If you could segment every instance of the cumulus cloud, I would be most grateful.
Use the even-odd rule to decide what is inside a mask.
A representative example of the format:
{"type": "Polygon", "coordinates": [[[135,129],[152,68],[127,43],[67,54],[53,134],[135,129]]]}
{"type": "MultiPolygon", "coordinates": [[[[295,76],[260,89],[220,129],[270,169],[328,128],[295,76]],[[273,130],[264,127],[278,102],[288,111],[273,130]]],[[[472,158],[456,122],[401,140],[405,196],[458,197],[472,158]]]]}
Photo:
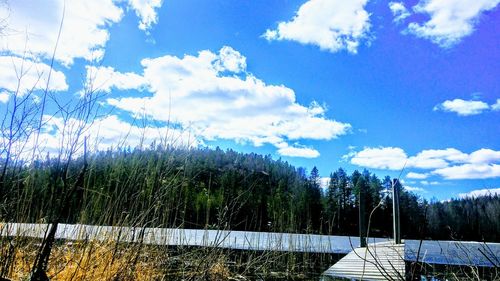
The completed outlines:
{"type": "Polygon", "coordinates": [[[97,149],[102,150],[115,146],[120,142],[125,146],[138,147],[141,143],[146,146],[154,142],[158,143],[161,141],[167,142],[171,145],[182,147],[190,147],[198,145],[199,141],[191,135],[191,133],[187,130],[176,129],[166,126],[142,126],[131,124],[118,118],[116,115],[111,115],[100,119],[92,125],[89,135],[94,136],[98,146],[97,149]]]}
{"type": "Polygon", "coordinates": [[[87,66],[86,84],[90,86],[95,90],[98,90],[106,92],[110,92],[112,88],[120,90],[137,89],[141,89],[146,87],[147,83],[145,79],[140,75],[131,72],[125,73],[118,72],[112,67],[106,67],[102,66],[98,67],[92,66],[87,66]]]}
{"type": "MultiPolygon", "coordinates": [[[[500,177],[500,151],[488,149],[480,149],[469,154],[465,153],[453,148],[437,150],[424,150],[414,156],[408,157],[403,149],[395,147],[380,147],[378,148],[366,148],[358,152],[350,153],[347,157],[351,163],[359,166],[378,169],[401,170],[404,166],[409,169],[412,168],[428,170],[430,172],[423,173],[411,172],[407,174],[407,178],[420,179],[424,179],[432,175],[437,175],[449,180],[464,179],[478,179],[495,178],[500,177]]],[[[422,183],[433,184],[435,183],[426,181],[422,183]]]]}
{"type": "Polygon", "coordinates": [[[32,90],[40,90],[46,88],[49,74],[51,71],[50,81],[48,87],[49,90],[54,91],[63,91],[68,89],[68,87],[64,73],[53,69],[48,65],[28,59],[25,59],[13,56],[0,56],[0,89],[4,90],[1,94],[5,97],[2,99],[8,99],[8,95],[17,92],[18,95],[23,95],[32,90]]]}
{"type": "Polygon", "coordinates": [[[424,180],[419,182],[423,185],[437,185],[440,183],[436,181],[428,181],[424,180]]]}
{"type": "Polygon", "coordinates": [[[411,14],[405,6],[403,2],[391,2],[387,5],[389,5],[389,9],[390,9],[394,17],[394,22],[399,23],[411,15],[411,14]]]}
{"type": "Polygon", "coordinates": [[[301,6],[292,19],[286,22],[280,22],[276,29],[268,29],[262,36],[268,40],[288,40],[317,46],[323,50],[327,50],[331,52],[337,52],[341,50],[346,50],[351,53],[356,53],[361,42],[368,39],[368,35],[370,28],[370,23],[369,14],[364,8],[369,0],[353,0],[349,1],[337,0],[309,0],[301,6]]]}
{"type": "Polygon", "coordinates": [[[496,195],[500,196],[500,188],[494,188],[490,189],[483,189],[473,190],[469,192],[465,193],[459,193],[458,196],[460,198],[475,198],[483,196],[492,196],[496,195]]]}
{"type": "Polygon", "coordinates": [[[429,175],[427,173],[423,173],[409,172],[406,176],[407,178],[412,179],[426,179],[429,175]]]}
{"type": "Polygon", "coordinates": [[[428,192],[424,189],[419,187],[406,186],[405,184],[404,189],[410,192],[424,193],[428,192]]]}
{"type": "MultiPolygon", "coordinates": [[[[78,143],[82,143],[84,136],[88,141],[88,148],[93,151],[103,151],[109,149],[125,148],[129,146],[133,148],[141,146],[146,147],[154,142],[158,144],[161,142],[180,147],[193,147],[199,144],[198,140],[192,136],[190,132],[186,130],[175,129],[167,126],[140,126],[132,124],[122,120],[115,115],[111,115],[93,120],[93,122],[88,124],[78,119],[70,119],[65,122],[62,118],[55,116],[45,115],[43,125],[37,144],[36,155],[43,157],[48,153],[65,157],[71,144],[76,141],[76,137],[75,130],[80,126],[85,128],[79,138],[78,143]]],[[[21,144],[19,149],[14,150],[18,157],[27,159],[32,157],[35,144],[35,135],[31,135],[26,141],[26,145],[21,144]]],[[[77,146],[75,154],[80,156],[83,152],[83,147],[77,146]]]]}
{"type": "Polygon", "coordinates": [[[454,46],[458,43],[465,37],[473,33],[475,26],[479,22],[479,18],[483,13],[493,10],[500,2],[500,0],[420,0],[418,4],[413,7],[413,11],[418,14],[428,15],[429,19],[424,22],[413,22],[408,25],[408,31],[418,37],[425,38],[442,47],[447,48],[454,46]]]}
{"type": "Polygon", "coordinates": [[[152,25],[157,23],[158,20],[157,9],[161,7],[163,0],[129,0],[128,2],[130,7],[134,10],[136,14],[140,19],[138,27],[142,30],[146,30],[150,29],[152,25]]]}
{"type": "Polygon", "coordinates": [[[302,146],[298,141],[306,139],[311,140],[331,140],[349,132],[351,125],[326,118],[326,107],[314,102],[307,106],[297,103],[294,91],[283,85],[270,85],[246,71],[246,58],[230,47],[225,46],[217,54],[207,50],[199,52],[197,56],[187,55],[181,58],[169,55],[142,60],[143,71],[142,76],[153,96],[141,97],[124,97],[108,100],[109,104],[138,116],[145,114],[154,120],[167,121],[185,128],[190,128],[195,135],[207,140],[225,139],[243,143],[250,143],[256,146],[270,144],[276,147],[281,155],[287,156],[312,158],[320,155],[314,148],[302,146]]]}
{"type": "Polygon", "coordinates": [[[320,180],[320,187],[324,189],[328,188],[328,187],[330,183],[330,178],[328,177],[322,177],[320,180]]]}
{"type": "Polygon", "coordinates": [[[7,92],[1,92],[0,95],[0,103],[7,103],[9,99],[10,94],[7,92]]]}
{"type": "Polygon", "coordinates": [[[468,158],[468,162],[473,163],[485,163],[500,162],[500,151],[496,151],[489,149],[480,149],[470,154],[468,158]]]}
{"type": "Polygon", "coordinates": [[[467,100],[457,99],[452,100],[447,100],[440,104],[434,107],[434,111],[452,112],[456,113],[460,116],[467,116],[480,114],[489,109],[490,107],[488,104],[482,101],[467,100]]]}
{"type": "Polygon", "coordinates": [[[366,148],[358,152],[351,155],[351,163],[356,165],[370,168],[381,169],[398,170],[403,169],[408,159],[406,154],[403,149],[395,147],[382,147],[378,148],[366,148]]]}
{"type": "Polygon", "coordinates": [[[298,146],[289,146],[288,144],[284,143],[282,144],[278,144],[279,147],[278,152],[280,155],[292,157],[314,158],[318,157],[320,154],[318,151],[313,148],[298,146]]]}
{"type": "Polygon", "coordinates": [[[478,179],[495,178],[500,177],[500,164],[489,164],[482,163],[478,164],[467,164],[459,165],[438,169],[431,173],[439,175],[447,179],[455,180],[462,179],[478,179]]]}
{"type": "Polygon", "coordinates": [[[500,111],[500,99],[497,99],[495,104],[491,105],[492,110],[496,111],[500,111]]]}
{"type": "Polygon", "coordinates": [[[123,11],[111,0],[68,1],[60,0],[38,1],[19,0],[15,1],[9,1],[9,5],[2,6],[0,13],[7,15],[7,28],[0,40],[0,47],[3,52],[10,52],[21,56],[26,52],[35,56],[50,58],[54,51],[62,18],[65,13],[59,43],[55,55],[56,59],[66,65],[72,64],[75,58],[83,58],[87,60],[100,59],[104,53],[104,47],[109,38],[108,26],[121,20],[123,11]]]}
{"type": "Polygon", "coordinates": [[[456,149],[452,148],[446,148],[448,149],[435,150],[433,149],[429,150],[425,150],[412,157],[408,158],[408,167],[411,167],[425,169],[441,168],[446,167],[451,163],[463,162],[467,160],[470,156],[456,149]]]}
{"type": "Polygon", "coordinates": [[[452,100],[447,100],[440,104],[436,105],[433,109],[435,111],[453,112],[460,116],[468,116],[481,114],[488,111],[496,111],[500,110],[500,99],[496,99],[496,103],[490,105],[484,101],[476,100],[471,100],[456,99],[452,100]]]}
{"type": "Polygon", "coordinates": [[[246,70],[246,57],[242,56],[239,52],[228,46],[223,46],[219,52],[218,58],[215,62],[215,67],[218,71],[222,72],[227,71],[235,73],[238,73],[246,70]]]}

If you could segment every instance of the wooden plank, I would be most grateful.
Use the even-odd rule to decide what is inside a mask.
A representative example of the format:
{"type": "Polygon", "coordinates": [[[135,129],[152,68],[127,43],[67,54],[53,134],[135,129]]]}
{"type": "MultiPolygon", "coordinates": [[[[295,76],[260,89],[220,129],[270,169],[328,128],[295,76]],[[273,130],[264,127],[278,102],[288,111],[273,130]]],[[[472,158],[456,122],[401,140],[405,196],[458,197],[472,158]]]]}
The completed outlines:
{"type": "MultiPolygon", "coordinates": [[[[60,224],[55,239],[79,240],[83,239],[110,240],[118,240],[124,242],[141,242],[147,244],[184,246],[218,247],[231,249],[267,251],[301,252],[347,254],[354,248],[360,247],[358,237],[307,234],[283,233],[194,229],[158,228],[150,228],[107,226],[100,226],[73,224],[60,224]],[[144,236],[139,235],[142,231],[144,236]]],[[[491,267],[500,266],[500,243],[491,243],[459,241],[434,241],[424,240],[419,252],[420,240],[405,240],[405,247],[404,260],[409,261],[416,261],[417,252],[420,253],[418,261],[425,263],[491,267]]],[[[43,238],[48,224],[0,223],[0,236],[19,236],[43,238]]],[[[385,242],[390,240],[385,238],[370,238],[367,242],[372,243],[385,242]]]]}
{"type": "Polygon", "coordinates": [[[371,280],[404,280],[405,273],[404,250],[404,244],[396,244],[392,241],[387,242],[371,243],[365,248],[356,248],[322,274],[326,276],[354,279],[371,280]]]}
{"type": "MultiPolygon", "coordinates": [[[[96,240],[130,242],[138,242],[157,245],[214,247],[244,250],[296,252],[347,254],[353,247],[359,247],[359,237],[304,234],[220,230],[161,228],[150,228],[106,226],[60,224],[56,233],[56,239],[77,240],[96,240]]],[[[0,226],[0,236],[43,238],[48,227],[46,224],[9,223],[0,226]]],[[[387,241],[387,239],[379,238],[370,238],[371,242],[387,241]]]]}

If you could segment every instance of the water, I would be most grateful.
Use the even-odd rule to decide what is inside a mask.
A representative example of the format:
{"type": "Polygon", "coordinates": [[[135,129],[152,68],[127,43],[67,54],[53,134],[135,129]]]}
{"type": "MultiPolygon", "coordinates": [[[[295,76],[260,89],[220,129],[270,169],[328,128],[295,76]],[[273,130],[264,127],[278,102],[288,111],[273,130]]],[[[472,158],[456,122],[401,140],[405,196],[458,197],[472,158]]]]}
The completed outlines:
{"type": "MultiPolygon", "coordinates": [[[[485,267],[500,266],[500,243],[488,243],[460,241],[435,241],[423,240],[421,248],[418,257],[418,261],[430,264],[464,265],[469,265],[485,267]]],[[[416,261],[420,240],[405,240],[405,260],[410,261],[416,261]]]]}

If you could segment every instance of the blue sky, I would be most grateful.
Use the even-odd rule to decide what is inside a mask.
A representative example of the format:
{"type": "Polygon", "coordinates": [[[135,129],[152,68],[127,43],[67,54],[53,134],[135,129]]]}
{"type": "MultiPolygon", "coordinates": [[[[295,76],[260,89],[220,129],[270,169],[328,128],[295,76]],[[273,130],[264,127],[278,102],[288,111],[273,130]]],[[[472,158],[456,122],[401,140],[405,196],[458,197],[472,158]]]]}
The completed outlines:
{"type": "MultiPolygon", "coordinates": [[[[86,86],[102,93],[102,115],[91,135],[98,136],[100,149],[114,146],[127,135],[129,144],[136,145],[142,132],[137,120],[147,118],[147,142],[162,134],[183,143],[195,146],[215,146],[272,155],[309,169],[316,165],[324,177],[341,166],[350,171],[366,168],[380,176],[401,174],[406,186],[424,197],[443,200],[476,190],[488,189],[500,193],[500,47],[500,0],[432,0],[398,1],[357,0],[175,1],[171,0],[87,1],[67,1],[53,69],[49,66],[64,9],[63,0],[39,1],[20,0],[1,5],[1,15],[6,26],[1,39],[0,74],[0,106],[6,108],[14,95],[22,95],[34,88],[33,97],[47,86],[61,100],[77,100],[86,86]],[[23,63],[30,65],[18,91],[14,72],[23,63]]],[[[53,116],[45,134],[47,151],[57,146],[59,116],[53,116]]]]}

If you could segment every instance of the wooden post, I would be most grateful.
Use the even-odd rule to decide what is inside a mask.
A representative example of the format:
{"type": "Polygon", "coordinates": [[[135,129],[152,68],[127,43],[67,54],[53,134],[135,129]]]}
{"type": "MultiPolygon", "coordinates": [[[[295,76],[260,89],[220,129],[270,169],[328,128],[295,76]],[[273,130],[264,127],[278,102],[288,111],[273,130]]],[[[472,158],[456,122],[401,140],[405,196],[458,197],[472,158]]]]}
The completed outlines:
{"type": "Polygon", "coordinates": [[[398,183],[399,183],[397,179],[393,179],[392,183],[393,203],[393,224],[394,236],[394,240],[396,244],[401,244],[400,222],[399,203],[399,190],[397,187],[398,183]]]}
{"type": "Polygon", "coordinates": [[[365,208],[366,203],[365,196],[365,190],[364,186],[362,186],[359,191],[359,229],[360,243],[360,247],[365,247],[367,246],[366,239],[366,232],[367,234],[366,227],[366,212],[365,208]]]}

